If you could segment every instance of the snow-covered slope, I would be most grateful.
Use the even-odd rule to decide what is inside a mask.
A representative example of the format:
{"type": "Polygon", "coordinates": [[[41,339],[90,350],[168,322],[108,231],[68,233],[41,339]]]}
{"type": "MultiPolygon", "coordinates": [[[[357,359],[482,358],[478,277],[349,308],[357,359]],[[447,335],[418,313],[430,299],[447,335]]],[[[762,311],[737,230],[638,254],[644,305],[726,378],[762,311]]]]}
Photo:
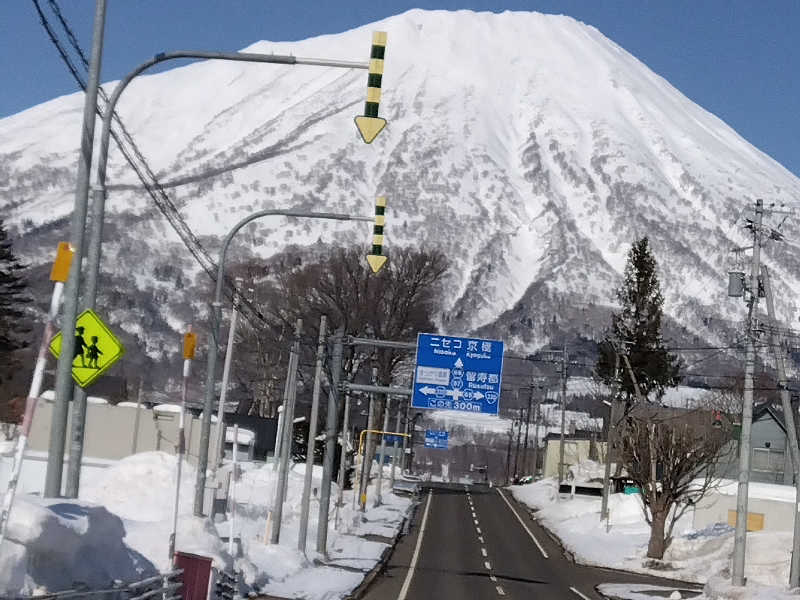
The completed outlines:
{"type": "MultiPolygon", "coordinates": [[[[750,244],[741,223],[757,197],[779,204],[800,196],[800,181],[597,30],[568,17],[518,12],[486,13],[413,10],[351,31],[290,43],[257,42],[246,51],[365,61],[374,29],[389,32],[381,112],[390,124],[370,147],[360,141],[351,119],[363,110],[367,74],[356,70],[207,61],[136,79],[124,95],[118,112],[192,228],[215,255],[225,231],[250,211],[270,207],[303,207],[369,215],[376,195],[388,196],[387,247],[412,244],[443,248],[452,258],[454,266],[442,322],[449,331],[469,332],[489,325],[514,348],[545,342],[549,320],[565,308],[610,304],[632,239],[649,234],[660,267],[667,314],[694,334],[718,342],[711,318],[742,318],[743,306],[725,295],[731,248],[750,244]]],[[[111,148],[109,212],[103,268],[110,278],[101,292],[114,320],[145,341],[149,353],[159,353],[154,330],[179,327],[192,316],[176,308],[189,302],[180,288],[196,267],[116,149],[111,148]],[[153,299],[147,324],[108,291],[127,286],[153,299]]],[[[82,98],[77,94],[56,99],[0,121],[0,211],[23,236],[19,246],[28,260],[43,264],[64,233],[73,198],[82,98]]],[[[369,242],[367,225],[274,219],[253,224],[236,239],[237,251],[268,257],[290,244],[369,242]]],[[[786,222],[787,242],[767,245],[764,256],[774,275],[779,317],[793,318],[800,277],[797,224],[786,222]]]]}

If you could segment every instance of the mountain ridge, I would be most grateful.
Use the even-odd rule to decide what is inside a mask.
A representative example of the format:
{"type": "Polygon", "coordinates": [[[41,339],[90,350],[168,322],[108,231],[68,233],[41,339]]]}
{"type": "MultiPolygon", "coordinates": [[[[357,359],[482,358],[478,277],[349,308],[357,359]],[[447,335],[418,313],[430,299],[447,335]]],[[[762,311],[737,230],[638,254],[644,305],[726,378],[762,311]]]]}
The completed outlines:
{"type": "MultiPolygon", "coordinates": [[[[386,246],[415,244],[440,248],[454,259],[441,324],[460,333],[495,330],[513,347],[530,350],[549,342],[549,317],[562,307],[611,306],[630,242],[647,233],[658,261],[668,318],[708,343],[721,343],[731,329],[705,325],[705,316],[727,323],[744,317],[742,304],[726,297],[726,273],[734,264],[728,250],[749,245],[746,231],[739,225],[757,197],[788,204],[800,191],[800,180],[595,29],[568,17],[515,12],[425,11],[418,9],[346,32],[295,42],[257,42],[244,50],[349,59],[365,58],[372,29],[387,30],[388,40],[381,112],[390,125],[370,147],[360,142],[351,121],[366,96],[364,72],[206,61],[135,79],[124,95],[118,111],[184,217],[214,256],[224,233],[247,212],[276,206],[368,214],[376,195],[388,196],[386,246]]],[[[23,257],[34,265],[45,265],[71,210],[82,96],[75,93],[0,121],[0,206],[19,237],[23,257]]],[[[205,303],[152,278],[153,271],[171,256],[200,288],[198,270],[153,208],[114,147],[109,158],[108,224],[102,270],[106,283],[132,281],[169,329],[153,335],[159,343],[141,342],[153,359],[191,313],[204,314],[205,303]],[[121,269],[118,261],[127,254],[140,260],[121,269]],[[156,301],[167,290],[171,296],[163,305],[156,301]]],[[[363,226],[263,220],[238,235],[232,256],[271,257],[288,245],[364,243],[370,238],[363,226]]],[[[797,314],[793,293],[800,291],[800,260],[794,257],[799,226],[786,221],[784,247],[767,243],[763,255],[773,274],[778,316],[788,321],[797,314]]],[[[115,321],[146,338],[148,334],[117,306],[111,306],[115,321]]],[[[599,323],[581,333],[598,337],[599,323]]]]}

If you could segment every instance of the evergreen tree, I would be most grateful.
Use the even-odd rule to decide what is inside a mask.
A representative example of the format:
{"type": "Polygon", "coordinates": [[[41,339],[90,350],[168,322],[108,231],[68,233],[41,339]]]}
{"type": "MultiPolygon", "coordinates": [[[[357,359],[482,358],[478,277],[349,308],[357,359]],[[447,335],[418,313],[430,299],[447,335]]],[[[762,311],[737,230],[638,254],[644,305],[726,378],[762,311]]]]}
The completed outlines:
{"type": "MultiPolygon", "coordinates": [[[[610,334],[600,348],[600,354],[595,369],[598,378],[608,385],[614,385],[616,366],[614,344],[619,352],[627,355],[643,396],[648,397],[654,394],[656,399],[663,397],[666,388],[676,386],[679,381],[680,362],[676,356],[668,353],[664,346],[661,334],[663,299],[657,274],[657,264],[650,250],[648,238],[644,237],[635,242],[629,252],[623,281],[616,294],[621,308],[619,312],[612,314],[612,325],[610,334]]],[[[620,360],[620,384],[628,405],[636,395],[634,385],[627,371],[624,360],[620,360]]]]}
{"type": "Polygon", "coordinates": [[[29,345],[27,337],[30,332],[29,321],[31,316],[25,313],[25,305],[30,302],[27,292],[27,286],[22,274],[24,268],[12,251],[12,245],[7,235],[3,220],[0,218],[0,385],[4,384],[10,380],[13,373],[19,364],[18,352],[29,345]]]}

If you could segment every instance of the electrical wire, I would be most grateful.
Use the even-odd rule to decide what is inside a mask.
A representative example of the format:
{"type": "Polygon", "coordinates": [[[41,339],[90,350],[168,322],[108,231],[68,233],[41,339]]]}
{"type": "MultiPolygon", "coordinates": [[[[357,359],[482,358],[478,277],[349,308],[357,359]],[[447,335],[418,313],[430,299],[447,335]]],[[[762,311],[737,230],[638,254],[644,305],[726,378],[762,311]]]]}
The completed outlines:
{"type": "MultiPolygon", "coordinates": [[[[217,277],[217,265],[208,252],[186,222],[160,183],[116,111],[112,117],[113,121],[111,135],[127,162],[131,166],[147,192],[196,261],[214,282],[217,277]]],[[[39,0],[32,0],[43,27],[70,72],[82,90],[86,90],[86,82],[63,46],[41,7],[39,0]]],[[[232,280],[226,277],[224,290],[227,298],[231,301],[236,297],[245,310],[240,313],[251,325],[256,326],[267,324],[267,320],[252,302],[239,292],[232,280]]],[[[48,0],[50,6],[66,33],[72,47],[78,54],[84,67],[88,69],[88,60],[76,37],[55,0],[48,0]]],[[[108,96],[102,87],[98,87],[98,94],[107,106],[108,96]]],[[[102,118],[104,112],[98,104],[95,111],[102,118]]]]}

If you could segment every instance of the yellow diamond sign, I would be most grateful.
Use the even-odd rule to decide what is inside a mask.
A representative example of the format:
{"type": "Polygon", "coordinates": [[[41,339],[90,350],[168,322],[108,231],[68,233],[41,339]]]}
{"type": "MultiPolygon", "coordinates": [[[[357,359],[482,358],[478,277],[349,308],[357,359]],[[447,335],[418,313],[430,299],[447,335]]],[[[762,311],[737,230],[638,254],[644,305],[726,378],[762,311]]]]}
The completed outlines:
{"type": "MultiPolygon", "coordinates": [[[[90,385],[104,373],[120,358],[124,355],[124,347],[96,313],[89,309],[80,314],[76,320],[75,343],[72,370],[73,379],[82,387],[86,387],[90,385]]],[[[61,352],[63,332],[59,332],[51,341],[49,347],[51,352],[58,358],[61,352]]]]}

